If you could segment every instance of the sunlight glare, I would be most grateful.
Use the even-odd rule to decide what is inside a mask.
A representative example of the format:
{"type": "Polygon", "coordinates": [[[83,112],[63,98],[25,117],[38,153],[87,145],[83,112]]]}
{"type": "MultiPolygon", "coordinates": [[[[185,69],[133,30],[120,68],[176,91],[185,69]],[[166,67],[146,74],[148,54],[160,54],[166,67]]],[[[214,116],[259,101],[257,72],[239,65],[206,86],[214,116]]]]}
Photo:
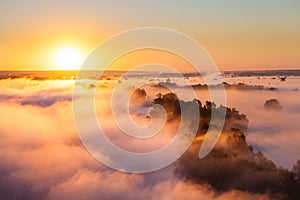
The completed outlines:
{"type": "Polygon", "coordinates": [[[81,55],[77,49],[70,47],[65,47],[67,48],[63,48],[56,52],[55,57],[55,59],[60,68],[65,69],[73,69],[78,68],[82,58],[81,55]]]}

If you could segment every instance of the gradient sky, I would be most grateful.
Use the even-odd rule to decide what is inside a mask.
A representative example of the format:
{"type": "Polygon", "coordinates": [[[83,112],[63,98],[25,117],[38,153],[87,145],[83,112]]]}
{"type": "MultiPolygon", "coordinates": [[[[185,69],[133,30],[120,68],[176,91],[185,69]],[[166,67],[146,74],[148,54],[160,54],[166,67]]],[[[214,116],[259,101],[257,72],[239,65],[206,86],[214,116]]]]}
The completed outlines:
{"type": "Polygon", "coordinates": [[[241,0],[232,0],[222,1],[210,0],[204,1],[154,0],[150,1],[136,0],[103,1],[99,0],[88,1],[56,0],[51,1],[41,0],[29,0],[25,1],[13,0],[0,0],[0,70],[57,69],[54,59],[54,55],[61,47],[70,46],[79,49],[84,57],[102,41],[112,35],[128,29],[147,26],[156,26],[174,29],[184,33],[197,40],[207,50],[221,70],[266,69],[300,69],[300,0],[255,0],[251,1],[241,0]]]}

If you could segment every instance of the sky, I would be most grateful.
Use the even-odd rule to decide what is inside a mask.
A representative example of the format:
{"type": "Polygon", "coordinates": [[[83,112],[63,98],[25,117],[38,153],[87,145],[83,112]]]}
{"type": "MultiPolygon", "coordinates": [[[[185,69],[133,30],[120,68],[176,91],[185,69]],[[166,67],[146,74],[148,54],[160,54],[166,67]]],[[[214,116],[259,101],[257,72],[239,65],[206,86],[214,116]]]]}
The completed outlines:
{"type": "MultiPolygon", "coordinates": [[[[174,29],[190,36],[205,48],[217,65],[220,70],[282,69],[300,69],[300,0],[267,0],[261,1],[257,0],[249,1],[241,0],[215,1],[181,1],[177,0],[153,1],[134,0],[112,1],[91,0],[87,1],[55,0],[51,1],[35,0],[20,1],[16,0],[1,0],[0,5],[0,70],[37,70],[60,69],[54,55],[62,48],[71,47],[79,51],[83,59],[100,43],[111,36],[125,30],[136,28],[153,26],[174,29]]],[[[125,70],[125,66],[121,65],[117,69],[125,70]]]]}

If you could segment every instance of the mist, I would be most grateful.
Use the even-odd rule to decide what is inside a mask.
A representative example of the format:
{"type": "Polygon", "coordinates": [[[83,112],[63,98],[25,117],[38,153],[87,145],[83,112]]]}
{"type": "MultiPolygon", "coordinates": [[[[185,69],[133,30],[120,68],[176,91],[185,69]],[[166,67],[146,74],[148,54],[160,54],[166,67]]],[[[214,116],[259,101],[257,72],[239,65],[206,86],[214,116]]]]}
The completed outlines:
{"type": "MultiPolygon", "coordinates": [[[[233,199],[271,199],[271,195],[267,192],[243,191],[235,187],[229,187],[225,190],[220,190],[207,180],[198,182],[176,175],[177,162],[159,171],[143,174],[127,174],[110,169],[99,162],[85,149],[78,136],[73,119],[72,106],[73,80],[64,80],[39,81],[23,78],[25,79],[6,79],[0,81],[0,109],[3,116],[0,122],[0,157],[1,161],[0,170],[0,199],[124,199],[213,199],[218,200],[233,199]]],[[[298,158],[297,153],[299,149],[297,142],[299,126],[289,119],[297,119],[300,113],[297,102],[299,93],[293,90],[293,98],[287,98],[287,93],[276,91],[243,91],[233,90],[227,92],[227,106],[237,108],[241,113],[245,113],[249,121],[248,130],[246,134],[247,140],[255,149],[263,152],[267,158],[273,161],[280,166],[291,167],[298,158]],[[283,108],[280,112],[266,111],[263,107],[264,101],[271,98],[278,99],[283,108]]],[[[135,140],[121,132],[113,120],[110,102],[106,101],[111,97],[111,82],[103,81],[97,86],[96,103],[96,112],[102,123],[106,133],[113,143],[129,151],[138,152],[145,152],[152,151],[165,145],[173,136],[177,129],[176,120],[164,127],[157,135],[146,142],[135,140]]],[[[149,123],[148,115],[152,113],[147,103],[151,102],[159,92],[166,93],[171,91],[163,90],[158,90],[152,87],[145,87],[146,96],[143,100],[146,104],[132,104],[130,108],[132,117],[138,123],[149,123]]],[[[82,82],[82,97],[73,101],[84,101],[85,90],[91,90],[90,82],[82,82]]],[[[196,91],[197,95],[207,100],[207,91],[196,91]]],[[[131,93],[137,88],[129,88],[125,92],[131,93]]],[[[189,102],[189,93],[182,99],[189,102]]],[[[198,152],[198,146],[193,152],[198,152]]],[[[223,140],[219,139],[221,146],[223,140]]]]}

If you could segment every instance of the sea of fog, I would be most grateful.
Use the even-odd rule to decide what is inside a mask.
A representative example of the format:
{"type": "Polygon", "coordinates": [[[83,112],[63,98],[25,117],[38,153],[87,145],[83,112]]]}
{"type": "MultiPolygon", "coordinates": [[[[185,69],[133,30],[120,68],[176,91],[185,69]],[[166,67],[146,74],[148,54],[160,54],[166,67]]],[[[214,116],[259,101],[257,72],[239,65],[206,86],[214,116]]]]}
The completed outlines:
{"type": "MultiPolygon", "coordinates": [[[[233,86],[242,84],[248,87],[234,87],[226,89],[226,107],[235,108],[240,112],[246,115],[249,120],[247,135],[247,142],[253,146],[256,150],[262,152],[279,166],[286,168],[291,168],[297,159],[300,159],[300,125],[298,121],[300,117],[300,77],[298,73],[286,75],[275,71],[272,73],[266,70],[267,75],[263,74],[252,73],[242,74],[228,73],[222,76],[223,81],[233,86]],[[272,99],[277,99],[282,107],[282,110],[268,110],[264,108],[265,101],[272,99]]],[[[176,77],[166,77],[164,78],[159,78],[153,81],[153,79],[148,79],[148,83],[173,83],[177,86],[170,84],[171,88],[176,92],[184,93],[184,89],[185,79],[176,77]]],[[[198,99],[203,102],[212,100],[209,93],[206,90],[194,88],[198,99]]],[[[197,76],[192,76],[188,78],[189,85],[205,84],[204,78],[197,76]]],[[[187,93],[181,97],[186,101],[191,100],[192,95],[187,93]]],[[[145,83],[145,79],[134,80],[141,84],[145,83]]]]}
{"type": "MultiPolygon", "coordinates": [[[[300,70],[294,70],[286,71],[280,70],[275,71],[256,71],[234,72],[223,72],[221,77],[223,81],[231,85],[235,86],[239,84],[243,84],[250,87],[231,87],[226,89],[226,106],[237,109],[240,112],[245,114],[249,120],[249,124],[247,134],[247,141],[257,150],[261,151],[270,159],[280,166],[290,169],[297,159],[300,159],[300,125],[298,122],[300,115],[300,70]],[[281,105],[283,109],[271,111],[264,108],[264,103],[270,99],[277,99],[281,105]]],[[[56,103],[56,102],[71,101],[72,97],[73,87],[76,79],[77,71],[51,71],[19,72],[7,71],[1,73],[0,88],[1,102],[19,102],[22,106],[31,105],[46,107],[56,103]]],[[[170,86],[171,90],[176,93],[180,93],[182,100],[189,101],[194,96],[188,93],[184,86],[188,83],[192,85],[205,84],[203,78],[198,74],[191,73],[182,75],[161,73],[147,73],[137,72],[125,78],[121,76],[125,73],[123,72],[109,71],[104,73],[98,82],[101,87],[98,87],[99,92],[104,87],[114,88],[117,83],[129,88],[134,88],[138,86],[145,87],[148,91],[148,95],[154,98],[159,91],[151,87],[151,84],[158,84],[162,83],[166,86],[170,86]]],[[[201,102],[212,101],[208,91],[200,88],[194,88],[197,97],[201,102]]],[[[85,79],[87,77],[92,79],[99,78],[99,73],[93,71],[85,72],[85,79]]],[[[88,80],[84,80],[87,88],[91,87],[88,80]]]]}
{"type": "MultiPolygon", "coordinates": [[[[204,79],[198,74],[190,73],[181,75],[158,73],[137,73],[124,77],[124,72],[107,72],[101,77],[95,72],[87,72],[76,81],[77,71],[71,71],[40,72],[0,72],[0,108],[1,112],[0,129],[0,156],[1,160],[0,169],[0,198],[5,199],[97,199],[133,199],[141,198],[148,199],[184,199],[188,193],[190,199],[208,199],[223,200],[235,198],[269,200],[268,194],[253,193],[246,191],[240,191],[235,188],[217,192],[205,183],[198,184],[180,179],[174,175],[175,164],[159,171],[147,174],[127,174],[112,170],[95,160],[84,148],[78,136],[75,126],[72,105],[72,101],[81,101],[82,108],[81,120],[86,120],[85,109],[86,99],[91,97],[88,91],[95,90],[95,110],[98,118],[111,141],[122,148],[130,151],[143,152],[152,151],[167,144],[174,135],[168,134],[162,137],[156,137],[151,141],[145,144],[125,136],[120,136],[119,130],[114,121],[111,111],[111,97],[115,87],[119,86],[123,91],[117,95],[117,101],[120,105],[126,103],[123,94],[130,94],[138,87],[144,88],[150,102],[160,93],[175,92],[181,100],[189,101],[196,97],[203,103],[212,100],[206,88],[204,79]],[[79,87],[79,96],[73,99],[75,84],[79,87]],[[195,96],[186,88],[188,83],[194,90],[195,96]]],[[[253,146],[254,151],[260,151],[278,166],[291,169],[300,157],[300,124],[298,123],[300,115],[300,75],[299,70],[287,71],[223,72],[221,77],[226,89],[226,106],[237,110],[246,115],[249,121],[246,137],[247,143],[253,146]],[[264,105],[266,100],[275,99],[281,104],[281,109],[266,109],[264,105]]],[[[132,119],[139,123],[143,123],[148,120],[147,116],[151,110],[143,106],[134,104],[130,107],[133,114],[132,119]]],[[[170,133],[173,129],[172,124],[162,131],[170,133]]],[[[221,89],[216,86],[215,90],[221,89]]]]}

